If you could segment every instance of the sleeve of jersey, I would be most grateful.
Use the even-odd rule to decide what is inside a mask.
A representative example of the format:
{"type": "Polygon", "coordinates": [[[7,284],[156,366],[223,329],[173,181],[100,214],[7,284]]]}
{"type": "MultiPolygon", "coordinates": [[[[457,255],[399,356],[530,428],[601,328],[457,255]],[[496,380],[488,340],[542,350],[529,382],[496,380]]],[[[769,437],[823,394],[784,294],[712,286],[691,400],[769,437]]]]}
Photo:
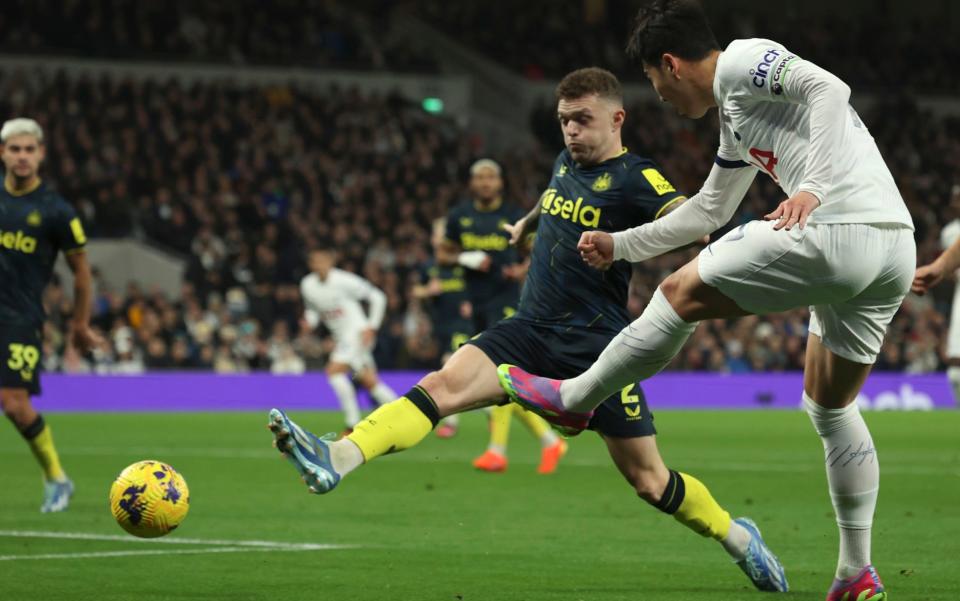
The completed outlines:
{"type": "Polygon", "coordinates": [[[614,259],[639,262],[691,243],[716,230],[731,218],[739,205],[755,176],[757,169],[753,167],[727,168],[715,163],[700,191],[673,211],[652,222],[614,234],[614,259]]]}
{"type": "Polygon", "coordinates": [[[783,102],[809,106],[809,149],[804,174],[799,190],[814,194],[822,203],[833,179],[833,166],[843,133],[845,120],[850,118],[848,105],[851,89],[836,76],[814,64],[792,53],[779,44],[766,40],[737,41],[730,46],[732,54],[717,74],[721,88],[739,96],[749,96],[759,102],[783,102]]]}
{"type": "Polygon", "coordinates": [[[310,327],[315,329],[320,324],[320,315],[313,307],[305,281],[302,281],[300,287],[301,299],[304,306],[304,319],[306,320],[310,327]]]}
{"type": "Polygon", "coordinates": [[[445,239],[458,245],[460,244],[461,236],[461,232],[458,218],[454,211],[451,211],[446,218],[445,233],[444,235],[445,239]]]}
{"type": "Polygon", "coordinates": [[[386,294],[369,282],[361,277],[351,273],[345,273],[343,282],[346,294],[359,301],[364,300],[369,303],[368,326],[373,329],[378,329],[382,322],[385,314],[387,299],[386,294]]]}
{"type": "Polygon", "coordinates": [[[627,192],[630,199],[637,207],[639,212],[638,221],[642,223],[652,221],[666,214],[672,206],[686,198],[684,194],[680,193],[664,176],[657,166],[648,164],[636,168],[631,174],[631,185],[627,192]]]}
{"type": "Polygon", "coordinates": [[[63,201],[63,207],[60,212],[56,227],[55,236],[58,245],[61,250],[67,254],[84,251],[86,245],[87,239],[85,232],[79,217],[73,207],[65,201],[63,201]]]}

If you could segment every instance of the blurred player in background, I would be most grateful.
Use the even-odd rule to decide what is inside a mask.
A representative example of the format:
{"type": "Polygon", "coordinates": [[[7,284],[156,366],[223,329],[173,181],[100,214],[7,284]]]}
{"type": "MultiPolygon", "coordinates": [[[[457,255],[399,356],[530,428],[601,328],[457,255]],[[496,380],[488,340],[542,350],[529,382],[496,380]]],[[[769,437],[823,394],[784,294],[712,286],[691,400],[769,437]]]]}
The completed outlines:
{"type": "Polygon", "coordinates": [[[355,389],[349,374],[366,390],[379,406],[397,398],[395,392],[379,379],[372,353],[376,340],[376,335],[384,316],[387,300],[385,294],[362,277],[335,267],[335,250],[326,246],[310,250],[308,257],[309,274],[302,279],[300,286],[304,307],[304,319],[310,328],[316,328],[321,322],[332,335],[335,346],[329,358],[326,370],[330,384],[343,410],[346,430],[350,432],[361,418],[355,389]],[[365,313],[360,302],[368,302],[369,314],[365,313]]]}
{"type": "Polygon", "coordinates": [[[918,268],[912,289],[921,296],[945,278],[952,275],[956,279],[952,304],[946,351],[948,368],[947,373],[953,392],[955,401],[960,402],[960,277],[956,277],[960,266],[960,183],[952,187],[950,205],[954,218],[941,231],[941,245],[944,251],[933,263],[918,268]]]}
{"type": "Polygon", "coordinates": [[[89,323],[92,294],[92,278],[85,252],[86,237],[80,221],[72,206],[40,179],[39,168],[45,157],[42,129],[33,119],[18,118],[5,122],[0,131],[0,140],[5,171],[3,191],[0,195],[0,343],[0,400],[4,412],[26,440],[43,471],[45,486],[41,512],[59,512],[67,508],[74,489],[73,484],[62,468],[50,428],[32,405],[29,397],[40,394],[40,375],[43,323],[46,317],[41,296],[50,279],[58,253],[63,252],[74,275],[74,302],[70,341],[77,349],[86,350],[100,343],[100,339],[91,329],[89,323]]]}
{"type": "MultiPolygon", "coordinates": [[[[630,322],[626,307],[632,268],[623,262],[602,273],[581,262],[576,245],[581,233],[600,227],[614,230],[656,219],[684,205],[685,196],[676,191],[651,160],[629,153],[620,141],[625,115],[621,85],[612,73],[595,67],[569,73],[556,88],[558,119],[567,146],[553,164],[550,182],[539,203],[526,215],[508,227],[513,245],[537,232],[519,310],[513,318],[500,321],[458,349],[441,370],[427,375],[401,398],[376,410],[346,438],[329,443],[302,429],[278,409],[271,410],[269,425],[276,443],[315,494],[330,492],[350,471],[384,454],[405,450],[421,442],[445,415],[505,401],[496,366],[510,359],[528,367],[536,366],[557,375],[578,373],[592,362],[620,329],[630,322]]],[[[787,585],[782,566],[764,542],[753,522],[746,518],[732,519],[697,477],[666,468],[656,444],[656,430],[642,391],[634,382],[609,395],[588,424],[601,436],[613,461],[635,492],[646,502],[701,535],[716,540],[759,590],[785,590],[787,585]]],[[[532,501],[532,508],[545,508],[564,499],[532,501]]]]}
{"type": "Polygon", "coordinates": [[[917,262],[913,222],[893,178],[870,133],[849,103],[850,88],[834,75],[796,55],[777,42],[763,39],[734,40],[722,52],[700,4],[693,0],[657,0],[641,9],[627,52],[640,63],[658,95],[686,117],[700,118],[713,107],[719,107],[720,139],[715,164],[698,194],[666,218],[619,233],[586,232],[579,243],[584,261],[605,270],[616,260],[642,261],[687,244],[729,222],[759,170],[769,175],[788,197],[763,220],[751,221],[725,235],[664,281],[640,317],[621,331],[586,373],[563,381],[533,377],[526,370],[502,366],[501,373],[512,398],[573,430],[585,424],[608,395],[631,381],[652,377],[672,361],[701,320],[780,312],[799,307],[811,307],[802,402],[823,444],[828,482],[841,542],[835,576],[827,594],[828,601],[885,600],[886,591],[871,561],[871,533],[880,480],[875,444],[855,400],[878,355],[887,328],[909,290],[917,262]]]}
{"type": "MultiPolygon", "coordinates": [[[[467,296],[465,267],[458,265],[439,265],[435,259],[429,259],[421,270],[420,281],[414,288],[412,296],[426,302],[432,325],[433,335],[441,352],[440,367],[444,364],[460,346],[470,338],[473,332],[472,309],[467,296]]],[[[431,242],[435,255],[444,242],[446,229],[446,219],[442,218],[432,222],[431,242]]],[[[457,415],[443,419],[436,429],[437,436],[441,438],[450,438],[456,434],[458,426],[457,415]]]]}
{"type": "MultiPolygon", "coordinates": [[[[473,198],[451,209],[446,221],[445,237],[437,248],[436,260],[438,265],[450,267],[459,266],[466,268],[467,293],[473,324],[471,335],[481,333],[501,320],[512,317],[516,312],[528,264],[521,259],[518,245],[510,245],[510,235],[503,227],[522,219],[524,213],[520,208],[506,203],[502,200],[503,183],[500,165],[491,159],[480,159],[471,166],[469,188],[473,198]]],[[[511,418],[514,414],[541,443],[541,461],[537,471],[542,474],[553,473],[567,448],[542,418],[514,404],[507,404],[490,408],[490,438],[486,451],[472,462],[475,468],[490,472],[501,472],[507,469],[507,448],[511,418]]],[[[452,415],[446,422],[457,419],[452,415]]]]}

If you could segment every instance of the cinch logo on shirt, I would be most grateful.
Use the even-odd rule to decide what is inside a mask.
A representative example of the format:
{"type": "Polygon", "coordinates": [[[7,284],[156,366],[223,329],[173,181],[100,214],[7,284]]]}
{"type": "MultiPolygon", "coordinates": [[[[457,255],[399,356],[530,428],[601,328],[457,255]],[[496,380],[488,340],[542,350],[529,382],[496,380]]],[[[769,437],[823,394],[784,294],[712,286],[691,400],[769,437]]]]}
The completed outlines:
{"type": "Polygon", "coordinates": [[[502,251],[508,248],[509,243],[508,239],[498,234],[492,234],[480,235],[466,232],[461,234],[461,246],[465,250],[502,251]]]}
{"type": "Polygon", "coordinates": [[[37,245],[37,239],[31,236],[25,235],[23,231],[11,232],[0,232],[0,247],[25,253],[26,254],[31,254],[35,252],[37,245]]]}
{"type": "Polygon", "coordinates": [[[601,209],[588,205],[584,206],[582,196],[575,201],[571,199],[566,199],[557,194],[557,189],[552,188],[546,190],[541,197],[541,214],[547,213],[582,225],[586,227],[598,227],[600,218],[601,209]]]}

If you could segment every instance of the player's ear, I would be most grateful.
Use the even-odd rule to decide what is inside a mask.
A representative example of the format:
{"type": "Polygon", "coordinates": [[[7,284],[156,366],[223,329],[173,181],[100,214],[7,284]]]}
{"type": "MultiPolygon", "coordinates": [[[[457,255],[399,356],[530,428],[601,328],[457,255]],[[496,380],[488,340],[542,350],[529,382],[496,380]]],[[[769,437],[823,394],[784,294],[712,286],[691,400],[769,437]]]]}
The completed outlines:
{"type": "Polygon", "coordinates": [[[678,78],[679,68],[680,67],[679,60],[676,56],[666,52],[661,59],[661,68],[664,74],[673,78],[678,78]]]}
{"type": "Polygon", "coordinates": [[[613,131],[617,131],[621,129],[624,123],[625,119],[625,109],[621,106],[617,106],[614,110],[612,114],[612,119],[613,131]]]}

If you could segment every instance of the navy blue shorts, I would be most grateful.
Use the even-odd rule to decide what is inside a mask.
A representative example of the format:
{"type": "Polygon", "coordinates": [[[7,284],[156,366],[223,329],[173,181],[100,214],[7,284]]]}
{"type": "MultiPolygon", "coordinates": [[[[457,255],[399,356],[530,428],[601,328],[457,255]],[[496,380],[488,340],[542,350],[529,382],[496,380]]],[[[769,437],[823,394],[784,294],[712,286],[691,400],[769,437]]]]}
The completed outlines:
{"type": "MultiPolygon", "coordinates": [[[[590,367],[613,337],[610,333],[585,328],[566,331],[562,329],[535,324],[513,318],[499,322],[466,343],[476,346],[496,364],[509,363],[537,375],[558,379],[566,379],[579,375],[590,367]]],[[[655,435],[656,429],[643,392],[638,381],[614,394],[596,409],[588,428],[606,436],[628,438],[655,435]]]]}
{"type": "Polygon", "coordinates": [[[0,387],[5,388],[26,389],[29,395],[38,395],[40,391],[40,373],[42,362],[42,347],[41,334],[38,327],[2,324],[0,328],[0,387]]]}

